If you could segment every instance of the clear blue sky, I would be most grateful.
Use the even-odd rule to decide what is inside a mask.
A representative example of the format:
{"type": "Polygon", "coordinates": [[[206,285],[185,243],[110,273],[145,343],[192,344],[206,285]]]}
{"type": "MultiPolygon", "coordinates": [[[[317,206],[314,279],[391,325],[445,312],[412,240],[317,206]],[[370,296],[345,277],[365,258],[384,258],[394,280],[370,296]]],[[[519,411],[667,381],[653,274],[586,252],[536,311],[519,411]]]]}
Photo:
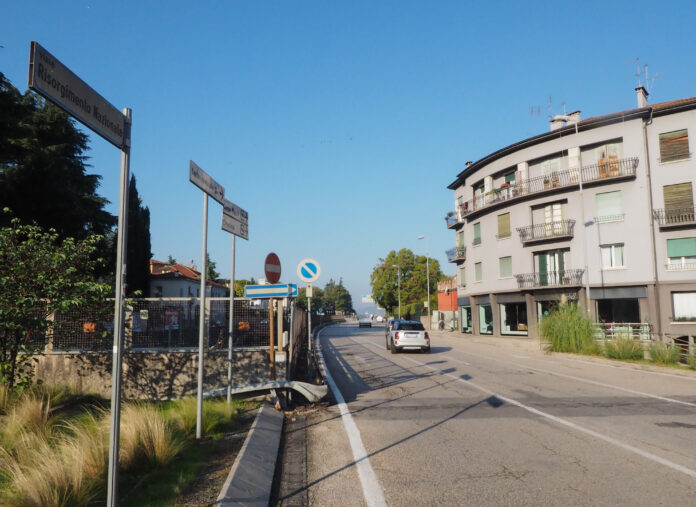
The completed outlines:
{"type": "MultiPolygon", "coordinates": [[[[295,269],[299,260],[311,256],[323,265],[320,287],[330,278],[342,278],[358,306],[362,295],[370,293],[369,276],[379,257],[403,246],[424,254],[426,245],[416,236],[427,235],[431,254],[448,274],[455,274],[443,251],[455,244],[454,232],[445,229],[444,214],[453,207],[453,193],[446,188],[469,160],[476,160],[504,146],[548,129],[548,95],[555,113],[580,109],[584,118],[635,107],[636,64],[624,64],[638,57],[657,75],[650,98],[652,103],[696,95],[695,35],[696,2],[475,2],[290,2],[156,2],[124,1],[35,2],[4,2],[0,24],[0,69],[22,92],[27,86],[29,42],[35,39],[118,108],[133,108],[132,168],[142,197],[151,212],[151,233],[154,258],[201,262],[202,193],[188,181],[188,161],[192,159],[225,187],[227,198],[250,211],[250,241],[237,240],[237,278],[262,277],[265,254],[274,250],[283,262],[283,282],[298,282],[295,269]],[[538,105],[540,115],[529,114],[538,105]]],[[[117,213],[120,154],[117,149],[90,132],[92,171],[104,177],[99,192],[111,201],[110,212],[117,213]]],[[[223,276],[229,276],[230,235],[220,230],[221,206],[210,200],[209,251],[223,276]]]]}

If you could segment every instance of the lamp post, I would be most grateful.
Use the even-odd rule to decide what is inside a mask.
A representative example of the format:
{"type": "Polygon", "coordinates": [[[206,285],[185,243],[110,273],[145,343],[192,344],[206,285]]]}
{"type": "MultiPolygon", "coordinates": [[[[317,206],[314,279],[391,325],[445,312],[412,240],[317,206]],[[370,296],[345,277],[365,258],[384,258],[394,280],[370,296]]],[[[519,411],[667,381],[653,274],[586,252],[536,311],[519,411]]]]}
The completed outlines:
{"type": "Polygon", "coordinates": [[[398,268],[397,269],[398,285],[398,314],[400,320],[401,318],[401,308],[400,287],[400,266],[395,264],[391,266],[398,268]]]}
{"type": "Polygon", "coordinates": [[[418,240],[425,239],[426,245],[426,265],[427,287],[427,303],[429,326],[429,330],[432,330],[432,312],[430,306],[430,301],[429,278],[429,250],[427,237],[421,235],[417,237],[418,240]]]}

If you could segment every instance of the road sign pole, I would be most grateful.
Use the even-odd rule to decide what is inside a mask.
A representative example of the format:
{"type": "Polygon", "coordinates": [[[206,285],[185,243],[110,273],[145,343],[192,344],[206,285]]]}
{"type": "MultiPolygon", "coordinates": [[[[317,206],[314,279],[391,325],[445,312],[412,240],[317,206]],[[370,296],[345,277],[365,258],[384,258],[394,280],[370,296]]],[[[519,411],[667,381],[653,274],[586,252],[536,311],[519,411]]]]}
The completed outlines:
{"type": "Polygon", "coordinates": [[[199,348],[198,371],[197,399],[196,439],[202,439],[203,377],[205,323],[207,262],[207,236],[208,214],[208,195],[205,191],[203,194],[203,216],[201,278],[199,320],[199,348]]]}
{"type": "Polygon", "coordinates": [[[270,297],[269,302],[269,336],[270,346],[269,350],[270,368],[270,372],[271,380],[275,380],[275,358],[274,321],[274,314],[273,305],[274,299],[270,297]]]}
{"type": "Polygon", "coordinates": [[[118,500],[120,421],[121,376],[123,333],[124,325],[123,316],[125,293],[124,281],[127,256],[127,226],[128,194],[130,159],[130,135],[132,119],[132,110],[126,107],[123,111],[125,118],[124,144],[121,155],[120,185],[117,242],[114,315],[113,336],[112,377],[111,410],[111,424],[110,429],[107,496],[107,506],[116,507],[118,500]]]}
{"type": "MultiPolygon", "coordinates": [[[[308,321],[308,358],[311,354],[312,348],[312,335],[311,302],[311,297],[307,297],[308,309],[307,315],[308,321]]],[[[311,284],[308,284],[308,287],[311,287],[311,284]]]]}
{"type": "Polygon", "coordinates": [[[228,367],[227,400],[228,406],[231,402],[232,369],[233,349],[234,317],[235,276],[235,244],[236,236],[232,234],[231,251],[231,264],[230,287],[230,301],[228,329],[228,367]]]}

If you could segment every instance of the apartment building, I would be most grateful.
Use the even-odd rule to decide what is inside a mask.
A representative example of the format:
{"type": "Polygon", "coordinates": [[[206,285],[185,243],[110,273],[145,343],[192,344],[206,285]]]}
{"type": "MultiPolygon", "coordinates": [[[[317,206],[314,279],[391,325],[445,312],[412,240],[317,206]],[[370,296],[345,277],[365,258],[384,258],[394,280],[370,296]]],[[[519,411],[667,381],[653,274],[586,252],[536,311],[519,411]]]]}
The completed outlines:
{"type": "Polygon", "coordinates": [[[456,246],[447,252],[449,261],[457,264],[458,303],[462,333],[536,336],[538,323],[554,304],[564,299],[575,300],[597,323],[638,323],[656,333],[679,337],[696,336],[696,226],[693,191],[696,180],[696,161],[691,157],[696,135],[696,97],[650,105],[646,89],[637,87],[637,108],[582,120],[579,111],[552,118],[549,132],[507,146],[467,166],[447,188],[454,191],[455,210],[446,214],[447,227],[455,232],[456,246]]]}

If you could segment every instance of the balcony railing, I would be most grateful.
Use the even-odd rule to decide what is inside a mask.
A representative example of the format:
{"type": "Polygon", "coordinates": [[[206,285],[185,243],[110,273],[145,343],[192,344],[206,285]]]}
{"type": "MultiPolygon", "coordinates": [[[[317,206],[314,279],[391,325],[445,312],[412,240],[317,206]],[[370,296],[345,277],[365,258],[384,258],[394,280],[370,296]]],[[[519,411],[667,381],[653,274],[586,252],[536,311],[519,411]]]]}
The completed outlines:
{"type": "Polygon", "coordinates": [[[596,339],[612,340],[620,338],[629,338],[639,340],[649,341],[653,334],[653,328],[651,324],[645,323],[624,323],[605,322],[593,324],[596,339]]]}
{"type": "Polygon", "coordinates": [[[575,220],[563,220],[548,223],[538,224],[517,228],[521,242],[525,243],[550,239],[572,238],[575,224],[575,220]]]}
{"type": "Polygon", "coordinates": [[[635,176],[639,158],[633,157],[584,166],[580,169],[575,168],[561,171],[557,171],[541,176],[532,178],[514,183],[506,183],[503,187],[489,191],[484,195],[478,195],[473,199],[462,204],[461,211],[462,215],[466,216],[474,212],[488,207],[500,202],[511,200],[557,188],[571,187],[579,184],[581,179],[583,183],[587,183],[635,176]]]}
{"type": "Polygon", "coordinates": [[[454,228],[458,225],[464,222],[465,217],[467,213],[464,206],[467,203],[463,203],[459,208],[454,211],[447,214],[445,218],[446,222],[448,228],[454,228]]]}
{"type": "Polygon", "coordinates": [[[686,258],[682,260],[671,260],[666,263],[666,267],[668,271],[696,270],[696,259],[690,259],[686,258]]]}
{"type": "Polygon", "coordinates": [[[448,262],[455,262],[462,261],[466,259],[466,246],[460,246],[454,248],[448,249],[446,252],[448,258],[448,262]]]}
{"type": "Polygon", "coordinates": [[[674,226],[696,224],[696,208],[692,207],[688,208],[679,208],[657,209],[653,210],[653,218],[657,221],[660,226],[674,226]]]}
{"type": "Polygon", "coordinates": [[[554,286],[578,286],[582,284],[582,277],[585,269],[567,269],[569,270],[539,272],[535,273],[517,274],[515,276],[518,284],[518,288],[532,288],[554,286]]]}

